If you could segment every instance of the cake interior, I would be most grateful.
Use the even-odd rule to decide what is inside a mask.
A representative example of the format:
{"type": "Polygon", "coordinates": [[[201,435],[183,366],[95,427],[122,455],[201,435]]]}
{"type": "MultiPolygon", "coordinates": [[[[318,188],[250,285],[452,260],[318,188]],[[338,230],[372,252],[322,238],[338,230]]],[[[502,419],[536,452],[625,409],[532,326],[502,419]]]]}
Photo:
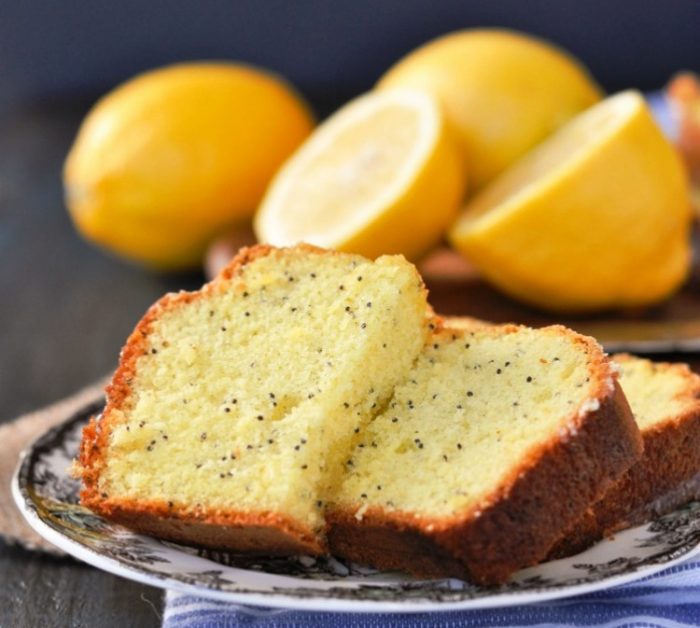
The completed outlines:
{"type": "Polygon", "coordinates": [[[110,419],[113,428],[99,488],[105,498],[171,502],[174,506],[197,511],[272,512],[285,514],[317,530],[321,525],[325,489],[339,477],[353,437],[389,397],[395,384],[410,368],[425,341],[427,329],[425,292],[415,269],[400,257],[382,257],[374,263],[357,256],[303,252],[278,249],[245,265],[236,278],[217,281],[185,303],[163,309],[151,324],[143,354],[137,358],[132,394],[123,410],[114,410],[110,419]]]}
{"type": "Polygon", "coordinates": [[[689,403],[697,402],[695,392],[698,387],[685,366],[678,364],[658,363],[628,355],[616,355],[613,360],[620,366],[621,375],[620,382],[626,394],[639,429],[643,430],[662,425],[667,421],[676,419],[687,411],[689,403]]]}
{"type": "Polygon", "coordinates": [[[355,510],[359,519],[369,507],[390,511],[401,511],[432,519],[461,515],[472,508],[479,508],[520,465],[529,453],[553,439],[567,438],[576,432],[576,419],[579,413],[597,409],[596,382],[592,379],[588,346],[555,328],[536,331],[524,328],[485,327],[468,330],[446,330],[434,335],[422,353],[411,376],[398,386],[386,409],[358,435],[353,453],[345,462],[346,473],[334,506],[355,510]]]}

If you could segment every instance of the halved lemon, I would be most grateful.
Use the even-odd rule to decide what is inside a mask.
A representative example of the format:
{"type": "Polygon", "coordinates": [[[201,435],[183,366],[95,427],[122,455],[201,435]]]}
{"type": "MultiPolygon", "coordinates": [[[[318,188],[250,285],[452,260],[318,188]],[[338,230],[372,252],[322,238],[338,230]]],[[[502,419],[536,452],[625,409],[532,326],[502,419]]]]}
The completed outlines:
{"type": "Polygon", "coordinates": [[[254,227],[259,240],[277,245],[290,245],[303,241],[323,247],[358,253],[371,257],[387,253],[401,253],[415,259],[438,241],[446,228],[455,219],[465,188],[464,165],[436,100],[423,93],[407,90],[395,90],[361,96],[342,108],[317,129],[286,163],[271,183],[255,218],[254,227]]]}
{"type": "Polygon", "coordinates": [[[639,92],[627,91],[607,99],[584,112],[501,175],[471,200],[450,233],[451,242],[496,286],[516,298],[544,309],[559,311],[582,311],[643,306],[659,302],[675,290],[687,275],[690,257],[689,234],[691,218],[686,175],[678,154],[662,135],[639,92]]]}

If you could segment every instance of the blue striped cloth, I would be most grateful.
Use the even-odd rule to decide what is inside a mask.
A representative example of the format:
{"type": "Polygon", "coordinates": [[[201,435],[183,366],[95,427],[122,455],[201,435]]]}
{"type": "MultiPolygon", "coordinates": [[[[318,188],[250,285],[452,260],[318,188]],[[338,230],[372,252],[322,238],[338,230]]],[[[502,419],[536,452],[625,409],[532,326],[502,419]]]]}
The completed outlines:
{"type": "Polygon", "coordinates": [[[233,628],[254,626],[258,628],[292,628],[315,627],[344,628],[376,628],[390,626],[405,628],[435,628],[525,626],[552,627],[559,626],[622,627],[635,626],[672,628],[690,626],[700,626],[700,559],[693,559],[633,583],[586,595],[562,600],[506,608],[438,613],[397,614],[334,613],[254,608],[168,591],[163,622],[164,628],[233,628]]]}

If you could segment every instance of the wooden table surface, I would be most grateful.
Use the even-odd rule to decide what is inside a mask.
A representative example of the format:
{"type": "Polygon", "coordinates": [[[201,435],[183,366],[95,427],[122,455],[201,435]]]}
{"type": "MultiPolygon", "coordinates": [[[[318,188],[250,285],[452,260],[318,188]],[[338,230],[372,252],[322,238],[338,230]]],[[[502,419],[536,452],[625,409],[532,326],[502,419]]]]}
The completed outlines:
{"type": "MultiPolygon", "coordinates": [[[[159,276],[112,259],[83,242],[74,232],[63,205],[60,177],[62,162],[88,104],[56,102],[19,110],[0,117],[0,331],[0,422],[59,399],[113,370],[121,344],[146,308],[166,290],[197,287],[204,280],[202,275],[159,276]]],[[[0,543],[0,627],[33,626],[158,626],[162,610],[163,592],[104,573],[69,558],[56,559],[0,543]]],[[[692,358],[693,367],[700,367],[700,360],[692,358]]]]}

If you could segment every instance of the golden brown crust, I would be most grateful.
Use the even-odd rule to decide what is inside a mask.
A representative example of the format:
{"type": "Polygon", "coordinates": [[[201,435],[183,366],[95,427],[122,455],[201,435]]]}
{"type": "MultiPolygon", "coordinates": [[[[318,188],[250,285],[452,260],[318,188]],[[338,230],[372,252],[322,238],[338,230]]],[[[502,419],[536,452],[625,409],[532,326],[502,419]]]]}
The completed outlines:
{"type": "Polygon", "coordinates": [[[697,474],[689,478],[669,491],[644,504],[639,510],[630,513],[627,518],[628,525],[638,525],[668,513],[691,501],[700,499],[700,471],[697,474]]]}
{"type": "Polygon", "coordinates": [[[471,574],[467,567],[458,560],[427,531],[432,522],[416,519],[409,514],[385,511],[371,506],[358,521],[355,514],[358,508],[346,509],[335,508],[326,511],[327,536],[331,554],[362,564],[369,565],[381,570],[400,571],[422,578],[440,578],[449,577],[469,579],[471,574]]]}
{"type": "Polygon", "coordinates": [[[277,513],[267,512],[228,512],[215,510],[183,508],[161,501],[138,502],[127,500],[108,500],[86,505],[94,511],[107,519],[126,526],[138,532],[177,542],[192,544],[213,549],[228,550],[258,554],[277,555],[309,554],[316,555],[325,553],[326,549],[313,531],[304,528],[294,521],[277,513]]]}
{"type": "MultiPolygon", "coordinates": [[[[686,411],[658,423],[642,432],[644,451],[642,458],[625,473],[622,477],[569,531],[566,535],[551,551],[549,558],[559,558],[580,552],[601,539],[629,526],[640,524],[651,517],[668,513],[690,500],[700,496],[695,480],[700,470],[700,377],[692,372],[686,364],[654,363],[655,369],[672,369],[687,380],[687,385],[680,395],[689,402],[686,411]]],[[[615,361],[623,363],[633,357],[622,354],[614,356],[615,361]]]]}
{"type": "MultiPolygon", "coordinates": [[[[224,513],[213,511],[193,511],[185,506],[164,504],[157,502],[137,502],[114,498],[99,491],[99,478],[105,466],[110,434],[130,406],[133,380],[136,374],[137,359],[145,353],[152,325],[165,311],[208,295],[241,274],[242,269],[256,259],[285,251],[268,245],[257,245],[242,249],[214,280],[204,285],[200,291],[168,294],[151,306],[129,337],[121,353],[119,366],[106,390],[107,404],[100,419],[93,418],[84,430],[76,469],[82,480],[81,503],[104,517],[129,526],[139,531],[181,541],[221,548],[248,551],[267,547],[266,551],[292,553],[322,553],[325,549],[323,542],[313,531],[273,513],[246,512],[224,513]]],[[[336,254],[310,245],[300,244],[293,249],[311,253],[336,254]]]]}
{"type": "MultiPolygon", "coordinates": [[[[627,401],[596,341],[557,326],[549,329],[549,333],[565,333],[586,347],[594,373],[598,373],[595,397],[599,403],[598,410],[576,413],[571,419],[576,433],[544,444],[530,454],[486,503],[449,520],[420,518],[410,513],[387,511],[377,507],[366,509],[360,522],[355,516],[356,507],[327,512],[329,546],[334,554],[383,569],[398,569],[419,576],[449,575],[463,577],[482,584],[498,584],[504,582],[514,571],[541,561],[568,526],[580,518],[590,504],[602,496],[641,455],[641,438],[627,401]]],[[[518,326],[494,327],[494,333],[516,331],[518,326]]]]}

